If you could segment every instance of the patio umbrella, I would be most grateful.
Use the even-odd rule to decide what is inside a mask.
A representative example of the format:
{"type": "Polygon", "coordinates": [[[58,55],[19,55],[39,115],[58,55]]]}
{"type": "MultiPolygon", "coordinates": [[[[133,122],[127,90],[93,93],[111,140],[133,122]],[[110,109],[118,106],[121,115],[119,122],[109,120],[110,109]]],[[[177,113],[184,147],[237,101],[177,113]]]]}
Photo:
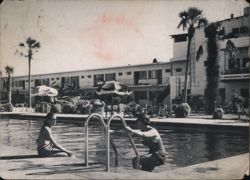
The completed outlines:
{"type": "MultiPolygon", "coordinates": [[[[111,95],[111,103],[112,101],[111,108],[112,109],[111,111],[113,112],[113,96],[117,95],[120,96],[130,95],[132,94],[131,89],[130,91],[126,85],[116,81],[108,81],[106,82],[102,85],[97,88],[96,93],[96,94],[101,96],[104,95],[111,95]]],[[[119,104],[118,107],[119,109],[119,104]]]]}
{"type": "Polygon", "coordinates": [[[116,81],[108,81],[106,82],[102,85],[97,88],[96,93],[98,95],[118,95],[122,96],[127,95],[131,95],[132,93],[128,88],[126,85],[116,81]]]}
{"type": "Polygon", "coordinates": [[[45,86],[47,85],[41,85],[43,86],[38,86],[33,89],[32,91],[32,95],[35,96],[49,96],[51,97],[56,96],[58,95],[58,91],[55,89],[51,87],[45,86]]]}

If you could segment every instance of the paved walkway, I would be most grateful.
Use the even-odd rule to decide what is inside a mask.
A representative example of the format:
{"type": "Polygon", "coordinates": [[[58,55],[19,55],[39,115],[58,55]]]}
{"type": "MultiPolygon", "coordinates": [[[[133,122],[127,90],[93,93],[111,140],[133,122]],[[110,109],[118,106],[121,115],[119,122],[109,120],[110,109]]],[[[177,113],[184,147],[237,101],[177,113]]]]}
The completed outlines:
{"type": "Polygon", "coordinates": [[[32,155],[4,156],[0,157],[0,176],[5,179],[241,179],[246,174],[249,167],[249,153],[241,155],[200,164],[169,170],[164,170],[164,166],[160,167],[160,171],[156,169],[156,172],[146,172],[129,168],[120,167],[114,168],[116,167],[111,168],[111,172],[105,172],[105,167],[106,166],[92,162],[89,167],[85,167],[83,160],[66,157],[42,158],[37,158],[36,155],[32,155]]]}
{"type": "MultiPolygon", "coordinates": [[[[175,117],[167,118],[161,118],[155,117],[151,118],[151,121],[155,123],[162,124],[162,123],[167,124],[191,125],[203,125],[220,126],[241,127],[249,127],[250,123],[249,118],[245,116],[241,116],[240,120],[238,119],[238,115],[232,114],[225,114],[222,119],[212,119],[211,115],[197,115],[192,114],[190,117],[186,118],[173,118],[175,117]]],[[[0,112],[0,118],[2,114],[3,115],[18,115],[24,118],[40,119],[41,117],[45,117],[46,113],[36,113],[16,112],[18,113],[10,112],[0,112]]],[[[89,115],[73,114],[57,114],[58,118],[63,120],[76,121],[84,121],[88,116],[89,115]]],[[[124,118],[127,122],[131,121],[135,121],[135,118],[124,117],[126,118],[124,118]]]]}

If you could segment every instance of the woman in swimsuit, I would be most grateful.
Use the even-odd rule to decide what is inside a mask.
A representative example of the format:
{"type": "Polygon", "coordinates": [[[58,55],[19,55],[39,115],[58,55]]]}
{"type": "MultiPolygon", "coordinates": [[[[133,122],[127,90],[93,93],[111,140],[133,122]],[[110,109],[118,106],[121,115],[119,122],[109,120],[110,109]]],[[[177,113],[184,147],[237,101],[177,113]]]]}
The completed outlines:
{"type": "MultiPolygon", "coordinates": [[[[126,129],[130,132],[140,136],[143,138],[142,144],[148,147],[149,147],[149,153],[144,155],[140,156],[140,169],[146,171],[153,171],[155,167],[161,165],[165,164],[167,156],[167,153],[163,144],[162,139],[160,135],[156,129],[150,126],[149,127],[150,121],[150,119],[144,114],[142,114],[137,118],[136,123],[138,130],[131,129],[131,128],[127,126],[126,129]]],[[[132,161],[133,165],[133,168],[136,168],[136,164],[137,160],[135,156],[132,161]]]]}
{"type": "Polygon", "coordinates": [[[72,156],[73,154],[72,152],[64,148],[56,142],[51,133],[52,125],[53,127],[56,123],[56,115],[52,113],[48,113],[45,120],[43,125],[40,131],[39,137],[37,141],[37,145],[38,155],[40,157],[44,157],[63,156],[72,156]]]}

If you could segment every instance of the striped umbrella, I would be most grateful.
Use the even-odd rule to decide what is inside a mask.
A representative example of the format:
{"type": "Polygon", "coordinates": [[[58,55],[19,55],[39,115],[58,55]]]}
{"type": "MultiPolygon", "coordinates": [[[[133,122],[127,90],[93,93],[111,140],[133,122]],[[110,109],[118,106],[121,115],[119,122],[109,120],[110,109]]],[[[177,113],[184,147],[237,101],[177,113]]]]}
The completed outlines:
{"type": "Polygon", "coordinates": [[[50,97],[56,96],[58,95],[58,91],[55,89],[51,87],[45,86],[47,85],[41,85],[43,86],[38,86],[33,89],[32,91],[32,95],[35,96],[52,96],[50,97]]]}
{"type": "Polygon", "coordinates": [[[108,81],[106,82],[102,85],[97,88],[96,93],[98,95],[118,95],[122,96],[127,95],[131,95],[132,93],[128,88],[126,85],[116,81],[108,81]]]}

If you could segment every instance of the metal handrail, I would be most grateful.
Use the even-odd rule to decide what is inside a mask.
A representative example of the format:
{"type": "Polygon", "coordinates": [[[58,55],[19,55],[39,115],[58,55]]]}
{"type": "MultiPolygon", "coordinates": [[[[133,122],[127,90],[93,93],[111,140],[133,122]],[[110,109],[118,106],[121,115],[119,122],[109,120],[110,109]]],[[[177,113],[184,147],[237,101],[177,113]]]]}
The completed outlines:
{"type": "MultiPolygon", "coordinates": [[[[86,120],[84,125],[85,127],[85,164],[88,168],[88,161],[89,163],[88,156],[88,124],[91,118],[93,118],[95,115],[100,120],[104,128],[106,136],[106,171],[110,171],[110,143],[111,143],[115,153],[115,160],[116,166],[118,163],[118,154],[114,143],[110,136],[109,130],[111,121],[116,117],[120,119],[121,119],[124,129],[126,129],[127,125],[125,121],[122,116],[118,114],[114,114],[108,119],[107,124],[107,126],[105,123],[102,116],[101,115],[97,113],[92,113],[94,114],[90,114],[86,120]]],[[[140,157],[133,140],[131,134],[127,131],[126,131],[131,143],[137,158],[137,161],[136,168],[139,169],[140,163],[140,157]]]]}
{"type": "MultiPolygon", "coordinates": [[[[88,168],[88,126],[89,120],[95,116],[98,117],[98,118],[101,122],[105,130],[105,134],[107,134],[106,129],[107,131],[106,125],[101,115],[97,113],[93,113],[91,114],[90,114],[86,120],[84,125],[85,127],[85,164],[88,168]]],[[[106,150],[107,152],[107,149],[106,150]]]]}
{"type": "Polygon", "coordinates": [[[106,142],[107,152],[106,150],[107,154],[107,162],[108,172],[110,169],[109,170],[110,164],[110,148],[108,139],[110,138],[109,134],[109,130],[111,121],[115,118],[117,118],[121,119],[121,121],[125,130],[126,130],[128,136],[133,148],[137,158],[136,169],[139,169],[140,163],[140,157],[133,140],[131,135],[126,129],[127,125],[125,121],[121,115],[117,114],[114,114],[108,119],[106,129],[107,127],[106,132],[107,132],[106,135],[106,142]]]}
{"type": "MultiPolygon", "coordinates": [[[[88,126],[89,120],[95,116],[98,117],[98,118],[101,122],[104,128],[105,134],[107,134],[107,130],[106,125],[104,121],[102,116],[101,115],[97,113],[92,113],[94,114],[90,114],[86,120],[84,125],[85,127],[85,163],[88,168],[88,126]]],[[[115,153],[115,164],[118,165],[118,153],[114,143],[111,137],[110,138],[110,142],[112,146],[115,153]]],[[[106,169],[109,170],[109,166],[108,168],[106,163],[106,169]]],[[[107,146],[106,147],[106,151],[108,151],[107,146]]]]}

